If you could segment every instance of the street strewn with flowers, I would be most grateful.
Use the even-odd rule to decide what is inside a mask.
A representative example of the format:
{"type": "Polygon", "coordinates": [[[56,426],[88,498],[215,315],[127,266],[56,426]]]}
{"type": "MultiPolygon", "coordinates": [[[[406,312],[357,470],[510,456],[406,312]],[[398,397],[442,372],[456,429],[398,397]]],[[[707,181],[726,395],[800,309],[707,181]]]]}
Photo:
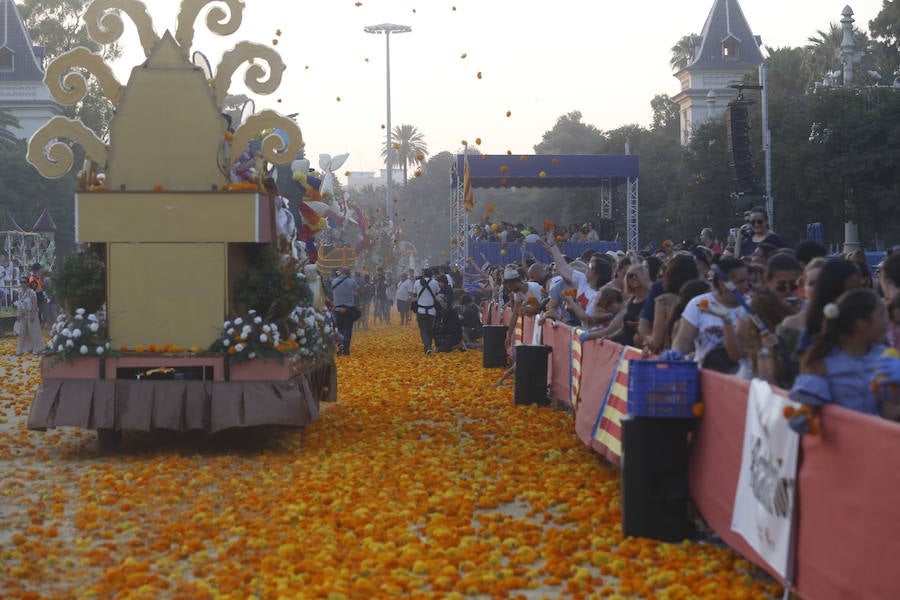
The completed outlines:
{"type": "Polygon", "coordinates": [[[93,432],[70,429],[31,433],[25,428],[29,405],[39,381],[37,357],[15,357],[12,338],[0,342],[0,598],[376,598],[390,597],[557,598],[769,598],[781,590],[729,549],[700,543],[664,544],[650,540],[621,538],[619,474],[579,441],[573,431],[573,416],[565,411],[512,405],[512,387],[491,387],[501,372],[482,368],[480,351],[423,356],[414,327],[376,328],[358,335],[352,357],[339,357],[339,402],[323,407],[320,420],[301,431],[260,430],[208,439],[162,432],[126,435],[119,451],[100,452],[93,432]]]}

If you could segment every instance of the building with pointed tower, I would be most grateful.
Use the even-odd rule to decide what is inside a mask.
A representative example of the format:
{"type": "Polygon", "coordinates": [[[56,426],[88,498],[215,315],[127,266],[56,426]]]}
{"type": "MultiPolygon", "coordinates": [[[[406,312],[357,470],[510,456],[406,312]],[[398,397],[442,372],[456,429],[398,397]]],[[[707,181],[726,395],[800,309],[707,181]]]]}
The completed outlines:
{"type": "Polygon", "coordinates": [[[21,129],[13,129],[12,133],[21,139],[28,139],[52,117],[63,113],[63,109],[51,96],[47,87],[44,83],[44,47],[34,46],[13,0],[0,0],[0,109],[8,112],[18,120],[21,129]]]}
{"type": "Polygon", "coordinates": [[[738,0],[715,0],[699,37],[692,35],[693,53],[691,61],[682,69],[675,74],[681,85],[681,90],[673,99],[680,107],[681,144],[686,145],[694,132],[700,125],[723,114],[728,104],[736,95],[736,91],[728,86],[741,82],[746,74],[757,70],[763,61],[760,37],[754,35],[740,7],[738,0]]]}

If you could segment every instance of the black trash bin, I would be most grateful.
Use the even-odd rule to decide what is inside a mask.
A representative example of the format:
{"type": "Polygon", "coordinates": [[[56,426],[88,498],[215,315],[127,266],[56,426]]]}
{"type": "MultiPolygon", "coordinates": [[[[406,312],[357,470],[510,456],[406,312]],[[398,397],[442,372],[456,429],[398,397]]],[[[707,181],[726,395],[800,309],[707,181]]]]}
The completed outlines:
{"type": "Polygon", "coordinates": [[[695,419],[638,417],[626,416],[621,419],[622,445],[621,483],[622,487],[622,531],[624,536],[643,537],[669,542],[678,542],[693,537],[694,529],[689,510],[690,498],[688,486],[689,433],[695,426],[695,419]]]}
{"type": "Polygon", "coordinates": [[[498,368],[507,366],[508,359],[505,344],[506,337],[508,330],[508,326],[483,326],[483,368],[498,368]]]}
{"type": "Polygon", "coordinates": [[[517,345],[514,350],[515,362],[515,380],[514,403],[526,405],[530,404],[549,405],[549,400],[547,392],[548,360],[552,347],[544,345],[517,345]]]}

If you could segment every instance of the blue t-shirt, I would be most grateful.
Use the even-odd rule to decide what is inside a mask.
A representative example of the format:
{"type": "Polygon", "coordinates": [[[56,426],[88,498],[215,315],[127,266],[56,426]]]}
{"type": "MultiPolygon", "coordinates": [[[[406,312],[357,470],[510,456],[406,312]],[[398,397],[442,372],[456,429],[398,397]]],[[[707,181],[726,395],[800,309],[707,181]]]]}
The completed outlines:
{"type": "Polygon", "coordinates": [[[663,293],[663,282],[659,280],[654,282],[651,286],[648,296],[639,316],[639,319],[646,319],[652,324],[655,317],[655,298],[663,293]]]}
{"type": "Polygon", "coordinates": [[[863,356],[851,356],[836,348],[825,360],[826,376],[806,374],[799,374],[789,394],[792,400],[815,406],[820,406],[829,403],[876,416],[880,414],[879,402],[872,389],[871,384],[876,368],[877,360],[886,348],[883,344],[871,345],[869,352],[863,356]]]}

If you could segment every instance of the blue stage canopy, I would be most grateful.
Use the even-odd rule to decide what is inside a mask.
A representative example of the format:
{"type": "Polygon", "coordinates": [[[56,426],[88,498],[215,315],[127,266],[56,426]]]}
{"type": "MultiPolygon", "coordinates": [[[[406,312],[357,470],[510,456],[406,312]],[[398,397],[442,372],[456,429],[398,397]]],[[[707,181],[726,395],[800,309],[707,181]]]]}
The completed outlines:
{"type": "MultiPolygon", "coordinates": [[[[520,187],[543,188],[573,188],[600,187],[603,181],[609,180],[618,185],[624,183],[629,178],[638,178],[638,155],[468,155],[471,187],[476,188],[504,188],[520,187]]],[[[463,178],[465,155],[456,154],[454,177],[463,178]]]]}

